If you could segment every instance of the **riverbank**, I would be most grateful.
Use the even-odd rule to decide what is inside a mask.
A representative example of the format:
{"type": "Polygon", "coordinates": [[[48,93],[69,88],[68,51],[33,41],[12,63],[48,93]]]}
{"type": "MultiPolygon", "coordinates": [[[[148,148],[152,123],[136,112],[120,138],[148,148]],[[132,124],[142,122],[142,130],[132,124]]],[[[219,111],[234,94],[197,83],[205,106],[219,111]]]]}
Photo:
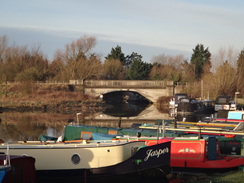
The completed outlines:
{"type": "MultiPolygon", "coordinates": [[[[242,183],[244,179],[244,176],[243,167],[239,167],[241,168],[237,170],[232,170],[222,173],[213,173],[206,178],[207,179],[196,181],[199,183],[217,183],[242,183]]],[[[186,181],[189,182],[191,181],[186,181]]]]}
{"type": "Polygon", "coordinates": [[[87,95],[82,92],[82,88],[77,87],[70,88],[70,86],[66,84],[38,84],[30,82],[26,82],[24,83],[17,83],[5,84],[0,86],[0,98],[1,96],[0,105],[2,111],[15,111],[19,112],[32,111],[55,112],[66,113],[88,112],[103,111],[106,105],[98,98],[92,97],[87,95]]]}

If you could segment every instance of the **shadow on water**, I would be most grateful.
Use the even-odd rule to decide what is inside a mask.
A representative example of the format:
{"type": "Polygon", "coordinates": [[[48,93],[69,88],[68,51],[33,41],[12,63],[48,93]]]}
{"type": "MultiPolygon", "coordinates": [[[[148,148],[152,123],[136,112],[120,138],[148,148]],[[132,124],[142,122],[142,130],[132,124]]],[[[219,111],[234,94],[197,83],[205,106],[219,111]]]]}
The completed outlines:
{"type": "Polygon", "coordinates": [[[111,116],[120,117],[130,117],[139,115],[140,113],[152,104],[150,101],[138,93],[137,92],[123,91],[115,91],[117,92],[113,92],[107,93],[102,96],[103,100],[107,104],[106,107],[105,111],[103,111],[103,113],[111,116]]]}
{"type": "Polygon", "coordinates": [[[216,113],[214,112],[205,113],[189,112],[191,113],[187,112],[189,113],[178,113],[175,117],[176,120],[179,121],[195,122],[202,121],[206,120],[207,118],[211,118],[211,116],[212,116],[216,113]]]}
{"type": "Polygon", "coordinates": [[[149,107],[149,104],[142,103],[138,105],[133,104],[129,103],[117,102],[116,103],[112,103],[108,105],[103,113],[111,116],[118,117],[128,117],[137,116],[144,110],[148,107],[149,107]]]}

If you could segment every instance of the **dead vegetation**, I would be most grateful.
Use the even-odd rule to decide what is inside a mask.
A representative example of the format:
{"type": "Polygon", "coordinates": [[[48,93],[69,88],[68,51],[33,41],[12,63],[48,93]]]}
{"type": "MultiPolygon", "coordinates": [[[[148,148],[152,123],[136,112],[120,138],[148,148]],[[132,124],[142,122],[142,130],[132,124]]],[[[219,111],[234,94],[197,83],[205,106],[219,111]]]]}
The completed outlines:
{"type": "Polygon", "coordinates": [[[156,106],[159,112],[165,113],[169,113],[169,103],[172,97],[170,96],[161,96],[163,97],[159,97],[156,103],[156,106]]]}
{"type": "Polygon", "coordinates": [[[41,83],[41,84],[30,82],[24,82],[22,83],[9,83],[6,85],[1,85],[1,100],[0,102],[2,107],[9,110],[14,109],[19,111],[32,110],[30,109],[37,110],[46,110],[50,111],[54,110],[62,112],[69,110],[74,111],[78,111],[85,110],[86,106],[101,107],[102,102],[96,98],[87,95],[82,92],[82,88],[75,88],[70,86],[66,84],[45,84],[41,83]]]}

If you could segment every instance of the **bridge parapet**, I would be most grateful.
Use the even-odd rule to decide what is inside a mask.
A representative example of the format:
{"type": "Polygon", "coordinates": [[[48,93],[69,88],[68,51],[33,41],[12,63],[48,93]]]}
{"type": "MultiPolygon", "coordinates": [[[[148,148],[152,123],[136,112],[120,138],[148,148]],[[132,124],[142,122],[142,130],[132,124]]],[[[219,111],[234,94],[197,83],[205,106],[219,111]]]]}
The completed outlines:
{"type": "Polygon", "coordinates": [[[165,88],[170,85],[173,86],[173,82],[171,81],[157,81],[139,80],[85,80],[84,83],[85,87],[94,88],[132,88],[165,88]]]}

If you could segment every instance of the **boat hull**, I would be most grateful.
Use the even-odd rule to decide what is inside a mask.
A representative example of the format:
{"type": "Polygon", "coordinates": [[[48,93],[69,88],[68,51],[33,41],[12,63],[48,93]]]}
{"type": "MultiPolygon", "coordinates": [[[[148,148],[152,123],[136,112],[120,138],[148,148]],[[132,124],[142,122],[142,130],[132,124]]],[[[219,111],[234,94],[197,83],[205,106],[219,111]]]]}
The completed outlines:
{"type": "MultiPolygon", "coordinates": [[[[78,169],[82,168],[86,169],[102,167],[109,166],[122,162],[130,157],[139,147],[144,145],[144,142],[132,142],[128,143],[115,141],[117,142],[106,142],[102,143],[98,142],[90,143],[53,143],[49,144],[43,143],[30,143],[8,144],[11,155],[19,155],[30,156],[35,157],[36,161],[35,165],[37,170],[53,170],[74,169],[78,169]]],[[[6,152],[6,146],[0,146],[0,152],[6,152]]]]}
{"type": "Polygon", "coordinates": [[[14,156],[10,156],[6,159],[6,155],[0,155],[0,167],[5,167],[3,173],[0,169],[0,173],[1,173],[5,174],[4,175],[2,182],[0,177],[0,182],[3,183],[37,183],[37,178],[35,168],[35,159],[32,157],[14,156]],[[4,165],[4,160],[8,159],[9,158],[10,162],[9,165],[4,165]]]}
{"type": "Polygon", "coordinates": [[[41,183],[51,183],[55,182],[64,183],[70,182],[69,183],[103,183],[116,183],[135,182],[152,183],[161,182],[165,182],[165,183],[169,181],[172,170],[172,168],[168,166],[160,166],[162,167],[148,169],[146,170],[135,171],[131,173],[126,173],[103,175],[102,174],[96,175],[95,176],[93,172],[86,170],[78,170],[48,171],[37,171],[38,182],[41,183]]]}
{"type": "MultiPolygon", "coordinates": [[[[21,148],[17,145],[13,146],[9,145],[10,153],[13,154],[27,154],[33,156],[36,160],[36,168],[38,177],[45,182],[61,178],[63,180],[72,177],[72,179],[85,180],[91,180],[116,176],[135,175],[139,173],[155,169],[161,168],[164,176],[169,173],[170,167],[170,142],[166,142],[151,146],[144,146],[145,142],[128,142],[115,145],[105,145],[101,143],[97,146],[91,146],[91,144],[81,145],[67,144],[39,145],[40,146],[32,145],[28,148],[22,148],[27,146],[26,145],[21,148]],[[74,157],[73,155],[79,155],[74,157]]],[[[0,148],[0,152],[4,151],[3,145],[0,148]]],[[[119,143],[117,140],[112,143],[119,143]]]]}
{"type": "Polygon", "coordinates": [[[2,183],[3,180],[7,173],[10,171],[11,167],[9,166],[1,166],[0,164],[0,183],[2,183]]]}

